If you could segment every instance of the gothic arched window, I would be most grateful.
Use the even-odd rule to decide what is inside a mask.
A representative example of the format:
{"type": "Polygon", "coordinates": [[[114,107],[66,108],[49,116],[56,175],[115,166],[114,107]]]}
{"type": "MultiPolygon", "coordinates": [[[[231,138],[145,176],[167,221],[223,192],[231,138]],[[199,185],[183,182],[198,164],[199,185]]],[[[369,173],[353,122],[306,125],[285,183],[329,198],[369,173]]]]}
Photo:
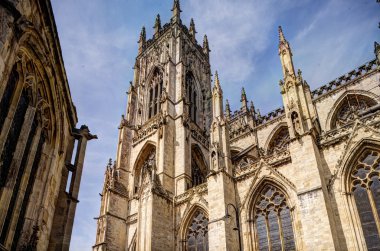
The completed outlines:
{"type": "Polygon", "coordinates": [[[188,100],[189,106],[189,115],[191,120],[195,123],[197,123],[197,95],[196,91],[195,82],[194,76],[190,73],[189,72],[186,76],[186,95],[188,100]]]}
{"type": "Polygon", "coordinates": [[[284,194],[277,187],[270,185],[266,185],[261,191],[254,205],[254,220],[258,250],[295,250],[295,245],[292,224],[292,219],[289,207],[284,194]]]}
{"type": "Polygon", "coordinates": [[[192,220],[187,230],[186,239],[186,250],[189,251],[207,251],[209,250],[208,245],[208,219],[206,215],[202,212],[199,210],[197,210],[194,215],[192,220]]]}
{"type": "Polygon", "coordinates": [[[355,120],[355,119],[359,114],[361,112],[368,109],[368,108],[377,104],[377,102],[370,98],[366,96],[362,95],[350,94],[345,97],[339,105],[333,117],[331,128],[333,129],[334,128],[341,127],[346,124],[350,122],[355,120]]]}
{"type": "Polygon", "coordinates": [[[150,85],[149,94],[149,110],[148,119],[156,115],[160,110],[160,103],[161,95],[163,87],[163,82],[162,75],[158,69],[156,69],[150,85]]]}
{"type": "Polygon", "coordinates": [[[354,197],[362,228],[366,244],[368,250],[380,250],[380,220],[379,222],[380,213],[380,151],[366,150],[359,158],[356,162],[350,176],[351,182],[350,182],[352,193],[354,197]]]}
{"type": "Polygon", "coordinates": [[[287,149],[289,144],[290,138],[288,129],[286,126],[282,126],[284,127],[279,128],[272,138],[268,146],[267,154],[271,154],[282,151],[287,149]]]}

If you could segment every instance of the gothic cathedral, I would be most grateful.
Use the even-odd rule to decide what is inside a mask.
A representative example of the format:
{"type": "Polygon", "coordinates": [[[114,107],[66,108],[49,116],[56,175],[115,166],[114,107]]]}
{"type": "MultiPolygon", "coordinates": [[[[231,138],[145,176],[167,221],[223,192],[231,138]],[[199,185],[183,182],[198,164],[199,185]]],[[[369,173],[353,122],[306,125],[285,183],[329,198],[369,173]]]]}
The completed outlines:
{"type": "Polygon", "coordinates": [[[147,40],[144,26],[140,34],[138,54],[134,67],[134,77],[129,88],[126,114],[121,119],[116,161],[107,165],[101,199],[100,215],[97,219],[97,230],[94,251],[145,250],[190,250],[194,251],[247,250],[380,250],[380,79],[380,46],[375,42],[375,59],[312,91],[300,71],[294,67],[291,47],[279,27],[279,52],[283,73],[279,84],[284,106],[262,116],[247,98],[243,88],[241,96],[241,109],[232,113],[227,101],[223,106],[223,93],[217,73],[211,75],[208,39],[204,36],[202,45],[198,45],[193,19],[188,29],[181,21],[179,0],[174,0],[170,22],[162,26],[159,14],[156,19],[153,38],[147,40]]]}

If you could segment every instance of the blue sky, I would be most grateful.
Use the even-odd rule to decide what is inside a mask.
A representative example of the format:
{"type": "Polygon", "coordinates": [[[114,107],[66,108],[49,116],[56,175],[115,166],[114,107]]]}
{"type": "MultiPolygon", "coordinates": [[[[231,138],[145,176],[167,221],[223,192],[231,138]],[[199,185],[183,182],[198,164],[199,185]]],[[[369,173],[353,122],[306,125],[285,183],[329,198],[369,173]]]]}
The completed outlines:
{"type": "MultiPolygon", "coordinates": [[[[208,35],[211,52],[211,63],[212,71],[218,70],[225,97],[229,100],[234,111],[240,106],[240,90],[244,85],[249,99],[254,101],[256,107],[264,114],[282,105],[278,82],[282,77],[281,65],[278,56],[278,25],[282,25],[286,37],[292,48],[295,67],[301,69],[305,80],[314,89],[374,58],[373,45],[375,40],[380,41],[378,25],[380,5],[374,0],[304,0],[300,1],[288,0],[181,0],[182,22],[188,25],[192,16],[195,21],[198,41],[202,42],[204,33],[208,35]]],[[[124,112],[127,99],[126,92],[133,75],[132,67],[137,53],[137,41],[142,25],[146,26],[148,39],[152,36],[155,17],[159,12],[163,24],[168,22],[171,15],[172,0],[52,0],[53,7],[72,96],[78,112],[79,124],[87,124],[92,133],[99,135],[99,139],[89,142],[87,150],[85,164],[70,249],[75,251],[90,250],[95,241],[96,222],[93,218],[98,216],[104,171],[108,159],[115,156],[120,118],[124,112]]]]}

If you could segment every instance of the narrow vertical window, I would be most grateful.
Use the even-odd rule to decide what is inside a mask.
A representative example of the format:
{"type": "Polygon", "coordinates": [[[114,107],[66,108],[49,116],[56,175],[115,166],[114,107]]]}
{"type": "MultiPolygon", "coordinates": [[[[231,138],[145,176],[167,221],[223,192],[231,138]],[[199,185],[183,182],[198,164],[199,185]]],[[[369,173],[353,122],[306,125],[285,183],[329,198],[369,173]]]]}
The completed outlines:
{"type": "Polygon", "coordinates": [[[149,95],[149,117],[150,119],[153,115],[153,88],[150,88],[149,95]]]}
{"type": "Polygon", "coordinates": [[[149,102],[148,107],[149,105],[149,110],[148,119],[156,115],[160,112],[161,109],[160,104],[161,95],[163,87],[163,85],[162,74],[156,68],[156,70],[153,77],[151,81],[149,95],[149,102]]]}
{"type": "Polygon", "coordinates": [[[3,151],[0,158],[0,187],[5,185],[8,174],[9,169],[12,161],[14,152],[16,148],[18,140],[24,120],[25,115],[29,104],[29,97],[26,90],[24,90],[20,98],[18,105],[16,109],[15,115],[5,143],[3,151]]]}
{"type": "Polygon", "coordinates": [[[29,179],[27,185],[24,198],[21,207],[21,209],[17,223],[13,242],[12,249],[10,250],[15,250],[18,242],[18,240],[22,233],[22,229],[25,221],[25,216],[30,197],[35,181],[38,169],[39,168],[42,155],[43,146],[45,142],[46,136],[45,137],[45,132],[42,132],[38,143],[36,153],[33,162],[29,179]]]}
{"type": "Polygon", "coordinates": [[[157,113],[158,107],[158,85],[155,86],[155,91],[154,106],[154,115],[158,114],[157,113]]]}
{"type": "Polygon", "coordinates": [[[1,132],[3,125],[8,114],[12,99],[19,77],[19,76],[16,69],[16,65],[14,65],[9,77],[2,98],[1,96],[0,107],[0,132],[1,132]]]}
{"type": "Polygon", "coordinates": [[[197,120],[196,118],[197,110],[197,106],[196,102],[197,98],[196,92],[194,90],[193,97],[193,120],[196,124],[197,120]]]}
{"type": "Polygon", "coordinates": [[[375,151],[366,151],[359,159],[356,163],[351,174],[351,183],[352,191],[356,205],[360,220],[362,229],[367,247],[368,250],[380,250],[380,236],[379,238],[380,230],[380,184],[379,177],[380,167],[379,152],[375,151]]]}
{"type": "Polygon", "coordinates": [[[37,122],[35,118],[32,124],[32,126],[29,134],[24,152],[21,163],[20,168],[18,172],[16,181],[15,186],[12,192],[12,195],[11,200],[9,205],[4,223],[1,238],[2,243],[5,239],[5,233],[9,232],[9,226],[11,219],[12,221],[12,215],[14,211],[15,213],[15,206],[16,200],[19,194],[23,192],[20,189],[22,177],[24,176],[24,173],[30,152],[31,147],[36,130],[37,126],[37,122]]]}
{"type": "Polygon", "coordinates": [[[190,119],[195,123],[197,122],[197,95],[195,85],[195,81],[193,75],[190,73],[189,72],[186,76],[186,92],[187,100],[189,105],[188,110],[190,119]]]}
{"type": "Polygon", "coordinates": [[[260,251],[273,250],[295,250],[295,245],[290,212],[285,196],[279,189],[271,185],[266,185],[260,194],[255,204],[254,209],[255,224],[258,247],[260,251]]]}

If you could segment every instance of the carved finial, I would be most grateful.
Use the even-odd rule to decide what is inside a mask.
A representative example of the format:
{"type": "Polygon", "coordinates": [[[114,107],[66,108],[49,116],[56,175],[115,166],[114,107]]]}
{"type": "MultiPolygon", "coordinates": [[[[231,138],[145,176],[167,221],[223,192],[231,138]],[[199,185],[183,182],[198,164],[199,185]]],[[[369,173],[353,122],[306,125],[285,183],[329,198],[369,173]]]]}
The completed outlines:
{"type": "Polygon", "coordinates": [[[214,87],[220,87],[219,76],[218,78],[218,73],[216,70],[215,74],[214,83],[214,87]]]}
{"type": "Polygon", "coordinates": [[[189,32],[193,40],[194,42],[195,40],[195,34],[197,33],[195,28],[195,24],[193,18],[191,18],[189,30],[189,32]]]}
{"type": "Polygon", "coordinates": [[[256,113],[253,101],[251,101],[250,104],[250,110],[254,115],[256,113]]]}
{"type": "Polygon", "coordinates": [[[380,47],[379,42],[378,44],[375,40],[374,45],[374,50],[377,60],[379,66],[380,64],[380,47]]]}
{"type": "Polygon", "coordinates": [[[246,93],[244,87],[243,87],[241,92],[241,96],[242,108],[245,108],[246,110],[247,106],[247,100],[246,93]]]}
{"type": "Polygon", "coordinates": [[[172,17],[172,19],[171,19],[173,23],[178,22],[180,22],[180,12],[182,12],[180,8],[180,4],[179,0],[174,0],[173,5],[173,7],[171,11],[173,12],[172,17]]]}
{"type": "Polygon", "coordinates": [[[227,118],[230,118],[231,112],[229,103],[228,99],[226,99],[226,103],[225,110],[227,118]]]}
{"type": "Polygon", "coordinates": [[[278,29],[279,35],[279,39],[280,43],[283,42],[287,41],[286,40],[284,36],[283,31],[281,26],[280,25],[278,29]]]}
{"type": "Polygon", "coordinates": [[[246,101],[247,100],[246,93],[244,88],[243,86],[241,93],[241,101],[245,101],[244,100],[246,101]]]}
{"type": "Polygon", "coordinates": [[[109,158],[109,160],[106,168],[109,169],[112,167],[112,158],[109,158]]]}
{"type": "Polygon", "coordinates": [[[204,35],[203,44],[203,50],[204,54],[208,56],[210,51],[209,46],[207,35],[204,35]]]}
{"type": "Polygon", "coordinates": [[[138,40],[139,46],[139,52],[140,54],[143,50],[145,46],[146,40],[146,31],[144,26],[143,26],[141,31],[140,33],[139,42],[138,40]]]}
{"type": "Polygon", "coordinates": [[[158,36],[160,31],[161,31],[161,23],[160,16],[158,13],[155,21],[155,24],[153,28],[154,28],[154,36],[156,37],[158,36]]]}
{"type": "Polygon", "coordinates": [[[297,72],[297,73],[299,81],[301,81],[302,84],[302,79],[303,81],[302,76],[302,72],[299,68],[297,72]]]}

